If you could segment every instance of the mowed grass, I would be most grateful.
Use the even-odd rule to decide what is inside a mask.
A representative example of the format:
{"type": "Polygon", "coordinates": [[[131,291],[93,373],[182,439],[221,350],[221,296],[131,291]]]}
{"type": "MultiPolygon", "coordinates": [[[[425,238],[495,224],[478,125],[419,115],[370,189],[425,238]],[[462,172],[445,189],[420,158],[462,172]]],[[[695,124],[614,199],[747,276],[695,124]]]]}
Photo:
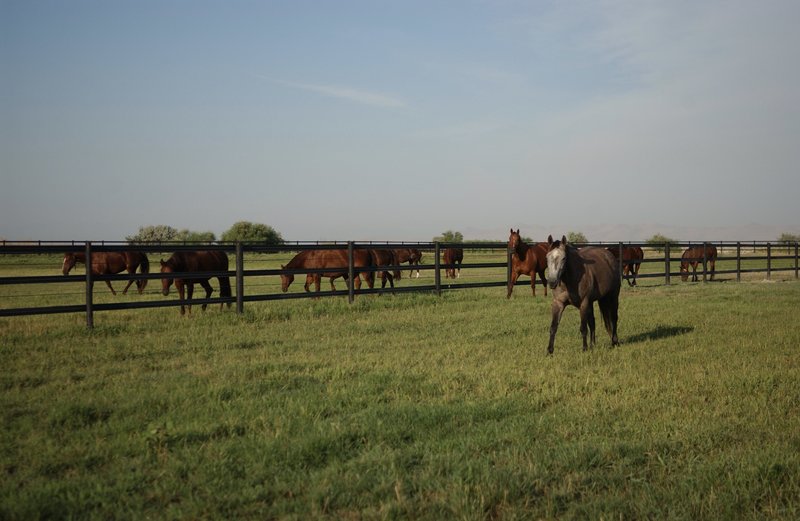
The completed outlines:
{"type": "Polygon", "coordinates": [[[174,308],[98,313],[93,331],[86,331],[82,314],[0,319],[0,466],[0,519],[161,519],[534,519],[538,518],[793,519],[800,517],[800,333],[797,323],[800,282],[718,283],[622,288],[619,347],[612,349],[605,331],[598,331],[598,346],[582,353],[577,309],[566,310],[552,356],[546,356],[551,300],[522,286],[506,301],[504,288],[360,297],[350,306],[344,298],[247,304],[243,317],[217,307],[182,318],[174,308]]]}

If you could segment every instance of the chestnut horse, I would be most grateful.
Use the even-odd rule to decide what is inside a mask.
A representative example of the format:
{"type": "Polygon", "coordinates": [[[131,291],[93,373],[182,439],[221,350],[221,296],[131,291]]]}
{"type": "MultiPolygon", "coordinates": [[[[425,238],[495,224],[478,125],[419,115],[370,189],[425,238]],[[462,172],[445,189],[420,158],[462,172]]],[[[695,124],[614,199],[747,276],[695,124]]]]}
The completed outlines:
{"type": "Polygon", "coordinates": [[[619,295],[621,284],[618,265],[612,254],[603,248],[589,247],[578,249],[568,244],[566,237],[562,236],[561,241],[553,241],[552,237],[548,237],[549,250],[547,256],[547,280],[553,292],[552,315],[548,353],[553,353],[555,335],[565,307],[570,304],[579,308],[581,320],[580,329],[583,341],[583,349],[587,350],[587,325],[592,347],[595,343],[594,301],[598,302],[600,310],[606,329],[611,337],[612,347],[619,344],[617,333],[619,295]]]}
{"type": "MultiPolygon", "coordinates": [[[[644,258],[644,253],[641,247],[635,246],[631,247],[623,246],[622,251],[623,269],[622,274],[630,286],[635,286],[641,262],[644,258]]],[[[611,246],[606,249],[611,252],[617,261],[619,261],[620,250],[620,246],[611,246]]]]}
{"type": "MultiPolygon", "coordinates": [[[[116,274],[126,270],[130,274],[136,273],[137,267],[142,274],[149,274],[149,261],[147,255],[141,252],[131,251],[123,252],[95,252],[91,254],[92,273],[96,275],[116,274]]],[[[86,264],[86,253],[73,253],[69,252],[64,255],[62,266],[62,274],[67,276],[76,263],[86,264]]],[[[139,294],[142,294],[148,280],[144,279],[138,280],[130,279],[122,294],[126,294],[130,286],[135,282],[139,294]]],[[[106,283],[112,294],[117,295],[110,282],[106,279],[106,283]]]]}
{"type": "Polygon", "coordinates": [[[680,267],[680,272],[682,281],[687,281],[688,277],[689,265],[693,269],[692,282],[698,282],[697,269],[698,264],[704,263],[704,249],[705,251],[705,259],[710,265],[710,280],[714,280],[715,268],[715,264],[717,256],[717,249],[712,245],[700,245],[687,248],[682,255],[680,267]]]}
{"type": "Polygon", "coordinates": [[[460,265],[463,260],[463,249],[459,248],[446,248],[444,254],[443,263],[450,266],[445,269],[446,278],[451,278],[455,279],[460,277],[460,265]]]}
{"type": "MultiPolygon", "coordinates": [[[[409,276],[412,276],[414,271],[413,266],[417,266],[416,273],[416,278],[420,278],[420,274],[418,266],[422,258],[422,254],[419,249],[411,248],[400,248],[393,250],[395,256],[395,260],[398,265],[407,262],[413,267],[410,271],[409,276]]],[[[395,277],[400,280],[400,275],[396,273],[395,277]]]]}
{"type": "MultiPolygon", "coordinates": [[[[221,251],[180,251],[175,253],[166,261],[161,260],[161,273],[167,275],[162,280],[162,295],[168,296],[170,287],[174,279],[175,286],[178,291],[180,300],[184,301],[184,286],[186,286],[188,301],[186,306],[191,314],[191,300],[193,296],[194,283],[199,283],[206,291],[206,299],[210,298],[213,289],[209,283],[209,277],[198,277],[176,278],[171,274],[175,273],[228,271],[228,257],[226,253],[221,251]]],[[[217,276],[220,287],[220,297],[231,297],[232,293],[229,276],[217,276]]],[[[179,309],[182,316],[186,313],[183,302],[179,309]]],[[[202,303],[202,310],[206,309],[207,305],[202,303]]],[[[231,303],[227,302],[229,308],[231,303]]],[[[222,309],[222,302],[219,308],[222,309]]]]}
{"type": "MultiPolygon", "coordinates": [[[[348,249],[336,249],[332,250],[306,250],[299,253],[286,264],[281,266],[281,269],[301,270],[306,269],[323,269],[331,271],[307,274],[304,288],[306,292],[310,292],[309,286],[313,281],[317,293],[320,291],[321,277],[329,277],[332,291],[336,291],[333,280],[340,277],[348,278],[348,249]]],[[[353,254],[354,268],[374,266],[372,256],[368,250],[354,249],[353,254]]],[[[282,291],[287,292],[294,279],[294,274],[280,274],[282,291]]],[[[371,289],[374,283],[374,272],[364,272],[362,274],[371,289]]],[[[361,280],[356,274],[355,281],[355,288],[360,290],[361,280]]]]}
{"type": "Polygon", "coordinates": [[[508,283],[507,299],[511,297],[515,283],[520,275],[527,275],[531,277],[531,287],[534,298],[535,296],[535,287],[536,275],[538,274],[544,289],[544,295],[547,296],[547,287],[545,275],[547,264],[546,258],[547,252],[547,243],[540,243],[530,246],[524,242],[519,233],[519,228],[515,231],[511,228],[508,244],[508,249],[512,252],[511,259],[511,278],[508,283]]]}

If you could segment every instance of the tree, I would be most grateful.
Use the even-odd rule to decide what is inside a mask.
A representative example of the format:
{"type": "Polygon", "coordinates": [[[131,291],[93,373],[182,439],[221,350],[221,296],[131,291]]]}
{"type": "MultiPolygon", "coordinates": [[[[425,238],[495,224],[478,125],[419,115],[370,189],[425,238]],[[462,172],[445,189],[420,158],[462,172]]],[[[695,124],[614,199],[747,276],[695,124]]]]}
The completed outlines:
{"type": "Polygon", "coordinates": [[[269,245],[279,245],[283,243],[283,239],[280,233],[270,226],[259,223],[254,223],[247,221],[239,221],[221,235],[221,240],[225,242],[235,242],[237,241],[249,243],[259,243],[269,245]]]}
{"type": "Polygon", "coordinates": [[[126,241],[133,242],[162,242],[175,240],[178,235],[178,230],[168,225],[140,226],[138,233],[130,236],[126,236],[126,241]]]}
{"type": "Polygon", "coordinates": [[[192,231],[187,229],[178,230],[175,240],[191,243],[212,243],[216,241],[216,237],[214,233],[210,231],[202,232],[192,231]]]}
{"type": "Polygon", "coordinates": [[[586,236],[581,232],[576,232],[570,231],[567,235],[567,241],[572,244],[584,244],[589,242],[586,236]]]}
{"type": "Polygon", "coordinates": [[[676,245],[676,241],[671,238],[665,236],[661,234],[655,234],[649,239],[645,242],[656,251],[659,252],[663,252],[665,244],[669,244],[671,248],[675,243],[676,245]]]}
{"type": "Polygon", "coordinates": [[[800,235],[798,235],[787,233],[782,233],[776,242],[787,245],[792,244],[796,242],[800,242],[800,235]]]}
{"type": "Polygon", "coordinates": [[[459,243],[463,242],[463,237],[462,233],[457,231],[447,230],[441,235],[433,238],[434,242],[459,243]]]}

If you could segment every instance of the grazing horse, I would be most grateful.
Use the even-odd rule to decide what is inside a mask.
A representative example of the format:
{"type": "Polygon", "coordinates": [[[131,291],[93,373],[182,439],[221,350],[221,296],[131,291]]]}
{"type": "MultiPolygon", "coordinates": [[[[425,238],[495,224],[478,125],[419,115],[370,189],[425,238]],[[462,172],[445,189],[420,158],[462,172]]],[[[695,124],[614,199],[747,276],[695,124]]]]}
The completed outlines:
{"type": "MultiPolygon", "coordinates": [[[[641,264],[641,262],[644,258],[644,253],[641,247],[636,246],[630,247],[623,246],[622,251],[623,269],[622,274],[630,286],[637,286],[636,280],[641,264]]],[[[617,261],[619,261],[620,251],[620,246],[612,246],[607,248],[614,256],[617,261]]]]}
{"type": "Polygon", "coordinates": [[[518,229],[515,231],[511,228],[508,244],[508,249],[512,251],[511,260],[511,279],[509,280],[507,298],[511,297],[515,283],[520,275],[529,275],[531,278],[531,289],[535,298],[535,287],[536,275],[539,275],[541,282],[544,287],[544,293],[547,297],[547,287],[545,273],[547,265],[546,259],[547,251],[547,243],[541,243],[531,246],[525,243],[521,237],[518,229]]]}
{"type": "MultiPolygon", "coordinates": [[[[166,261],[161,260],[161,273],[167,275],[162,280],[162,295],[169,296],[169,287],[174,279],[175,286],[178,291],[180,300],[184,301],[184,285],[187,290],[188,303],[186,306],[191,314],[191,300],[193,296],[194,283],[199,283],[206,291],[206,299],[210,298],[213,291],[208,277],[198,277],[176,278],[171,274],[176,273],[224,271],[228,271],[228,255],[221,251],[180,251],[175,253],[166,261]]],[[[217,276],[220,287],[220,297],[231,297],[232,293],[229,276],[217,276]]],[[[185,314],[185,308],[183,302],[180,307],[181,316],[185,314]]],[[[207,305],[202,303],[202,310],[206,309],[207,305]]],[[[227,302],[229,308],[231,303],[227,302]]],[[[222,302],[219,308],[222,309],[222,302]]]]}
{"type": "MultiPolygon", "coordinates": [[[[334,249],[332,250],[306,250],[299,253],[286,264],[281,266],[281,269],[299,270],[304,269],[323,269],[331,271],[307,274],[304,288],[306,292],[310,292],[309,286],[314,282],[316,292],[320,292],[321,277],[329,277],[332,291],[336,291],[333,281],[340,276],[348,280],[348,249],[334,249]]],[[[353,254],[354,268],[373,267],[372,256],[368,250],[354,249],[353,254]]],[[[287,292],[289,287],[294,280],[294,274],[281,274],[281,284],[283,292],[287,292]]],[[[374,283],[374,272],[363,272],[361,274],[367,282],[371,289],[374,283]]],[[[354,283],[356,289],[360,289],[361,281],[357,272],[354,283]]]]}
{"type": "Polygon", "coordinates": [[[693,269],[692,282],[698,282],[697,269],[698,264],[704,263],[704,251],[706,260],[710,265],[710,280],[714,280],[715,268],[715,264],[717,256],[717,250],[714,245],[705,245],[691,246],[684,251],[681,258],[680,271],[682,281],[687,281],[688,277],[689,265],[693,269]]]}
{"type": "Polygon", "coordinates": [[[446,248],[444,254],[444,264],[451,266],[445,269],[446,278],[451,278],[455,279],[460,277],[460,266],[463,260],[463,249],[459,248],[446,248]]]}
{"type": "MultiPolygon", "coordinates": [[[[413,266],[417,266],[416,273],[416,278],[420,278],[420,274],[418,266],[422,258],[422,254],[419,249],[411,248],[400,248],[398,249],[394,249],[395,260],[398,265],[407,262],[412,268],[409,273],[409,277],[412,276],[414,271],[413,266]]],[[[399,274],[394,275],[398,280],[401,278],[399,274]]]]}
{"type": "Polygon", "coordinates": [[[561,241],[553,241],[552,236],[548,238],[549,250],[547,256],[547,280],[553,292],[552,315],[548,353],[553,353],[555,335],[564,309],[569,304],[579,308],[581,320],[580,330],[583,338],[583,350],[587,350],[587,325],[590,335],[591,346],[595,345],[595,323],[593,303],[597,300],[606,329],[611,337],[612,346],[619,345],[617,333],[619,294],[621,285],[618,264],[611,253],[602,248],[588,247],[578,249],[568,244],[566,237],[562,236],[561,241]]]}
{"type": "MultiPolygon", "coordinates": [[[[392,266],[396,265],[396,259],[394,251],[390,249],[371,249],[370,252],[374,266],[392,266]]],[[[385,288],[386,282],[388,280],[392,289],[394,288],[394,279],[397,278],[399,280],[401,276],[399,270],[395,269],[392,274],[388,270],[380,271],[381,285],[381,289],[385,288]]]]}
{"type": "MultiPolygon", "coordinates": [[[[92,275],[116,274],[126,270],[130,274],[136,273],[137,267],[142,274],[149,274],[149,261],[147,255],[141,252],[131,251],[123,252],[93,252],[91,255],[92,275]]],[[[86,253],[73,253],[69,252],[64,255],[62,266],[62,275],[67,275],[76,263],[86,264],[86,253]]],[[[148,279],[135,280],[138,292],[141,295],[148,281],[148,279]]],[[[126,294],[130,286],[135,282],[131,278],[122,293],[126,294]]],[[[110,282],[106,279],[106,283],[112,294],[117,295],[110,282]]]]}

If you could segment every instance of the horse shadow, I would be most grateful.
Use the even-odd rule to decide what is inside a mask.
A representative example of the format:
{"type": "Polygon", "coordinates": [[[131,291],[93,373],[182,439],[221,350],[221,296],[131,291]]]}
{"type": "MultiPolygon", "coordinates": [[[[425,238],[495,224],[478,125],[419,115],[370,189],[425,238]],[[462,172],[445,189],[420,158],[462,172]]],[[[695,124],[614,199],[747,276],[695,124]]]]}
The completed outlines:
{"type": "Polygon", "coordinates": [[[637,334],[625,339],[625,343],[636,343],[644,341],[657,340],[687,334],[693,331],[695,327],[687,326],[668,326],[658,325],[653,330],[646,332],[637,334]]]}

